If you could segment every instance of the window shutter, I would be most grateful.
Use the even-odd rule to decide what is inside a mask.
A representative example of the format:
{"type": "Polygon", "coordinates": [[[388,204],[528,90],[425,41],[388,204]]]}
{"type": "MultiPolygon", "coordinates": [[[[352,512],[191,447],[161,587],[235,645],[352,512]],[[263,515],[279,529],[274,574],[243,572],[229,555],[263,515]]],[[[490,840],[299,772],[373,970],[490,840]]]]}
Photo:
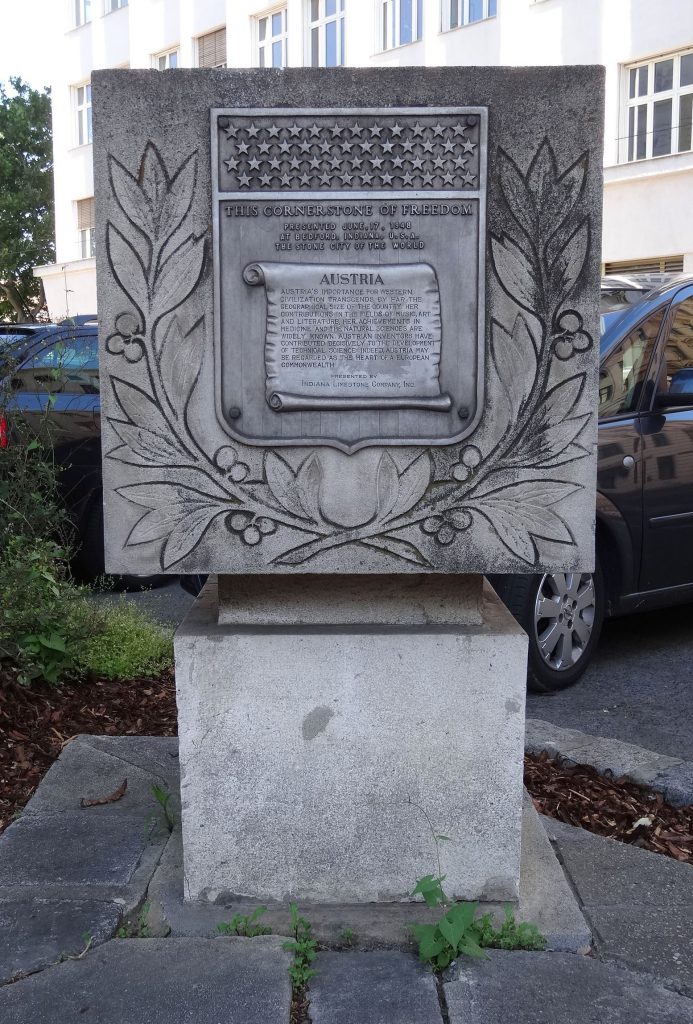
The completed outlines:
{"type": "Polygon", "coordinates": [[[221,29],[198,38],[198,66],[210,68],[226,66],[226,28],[221,29]]]}
{"type": "Polygon", "coordinates": [[[95,199],[93,197],[77,201],[77,209],[78,231],[87,230],[95,227],[95,199]]]}
{"type": "Polygon", "coordinates": [[[610,275],[632,274],[639,273],[647,274],[656,273],[678,273],[683,271],[683,256],[677,256],[648,259],[636,261],[611,262],[605,264],[605,274],[610,275]]]}

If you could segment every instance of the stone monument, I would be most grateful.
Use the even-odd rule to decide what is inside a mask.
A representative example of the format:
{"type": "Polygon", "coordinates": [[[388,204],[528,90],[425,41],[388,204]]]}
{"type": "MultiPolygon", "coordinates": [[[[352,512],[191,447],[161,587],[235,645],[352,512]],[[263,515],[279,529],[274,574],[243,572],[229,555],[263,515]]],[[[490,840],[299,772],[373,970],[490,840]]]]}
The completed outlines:
{"type": "Polygon", "coordinates": [[[212,577],[176,637],[186,896],[213,900],[222,893],[342,901],[403,900],[421,875],[441,869],[449,892],[460,898],[515,899],[519,880],[526,640],[481,574],[587,570],[593,563],[603,73],[584,68],[102,72],[93,75],[107,568],[114,572],[212,573],[212,577]]]}

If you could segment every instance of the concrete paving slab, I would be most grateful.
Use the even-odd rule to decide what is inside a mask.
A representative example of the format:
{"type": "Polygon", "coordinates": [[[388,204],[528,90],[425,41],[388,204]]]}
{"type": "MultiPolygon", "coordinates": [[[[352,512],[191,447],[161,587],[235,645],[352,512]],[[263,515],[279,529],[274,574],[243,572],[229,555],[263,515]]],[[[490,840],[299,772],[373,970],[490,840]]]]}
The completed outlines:
{"type": "Polygon", "coordinates": [[[63,955],[76,955],[83,952],[89,938],[93,947],[111,938],[120,919],[120,909],[116,904],[91,900],[49,900],[34,899],[0,901],[0,985],[21,973],[29,973],[57,962],[63,955]]]}
{"type": "Polygon", "coordinates": [[[434,976],[410,954],[395,951],[379,952],[330,952],[319,954],[315,964],[318,972],[310,984],[310,1016],[313,1024],[423,1024],[443,1024],[434,976]]]}
{"type": "Polygon", "coordinates": [[[543,821],[549,835],[555,842],[563,862],[584,906],[588,908],[596,906],[674,906],[687,905],[693,908],[693,867],[670,858],[595,835],[543,816],[543,821]]]}
{"type": "Polygon", "coordinates": [[[593,925],[599,956],[604,960],[629,967],[652,976],[668,986],[693,998],[693,934],[691,906],[641,907],[592,907],[587,911],[593,925]]]}
{"type": "Polygon", "coordinates": [[[148,815],[160,815],[161,809],[152,792],[153,784],[168,788],[172,795],[171,807],[174,811],[180,807],[177,757],[171,756],[175,749],[169,740],[156,737],[106,737],[107,744],[99,743],[97,738],[80,736],[67,745],[45,776],[26,808],[23,814],[48,813],[80,810],[80,799],[100,799],[111,795],[127,779],[126,793],[118,801],[85,809],[83,813],[95,818],[140,815],[143,822],[148,815]]]}
{"type": "Polygon", "coordinates": [[[14,1024],[194,1024],[288,1024],[291,994],[288,966],[290,958],[275,937],[251,939],[140,939],[111,941],[78,961],[69,961],[0,989],[0,1020],[14,1024]]]}
{"type": "Polygon", "coordinates": [[[585,957],[562,953],[506,952],[493,950],[489,961],[460,961],[449,974],[450,980],[443,986],[450,1024],[600,1024],[693,1024],[693,1002],[629,971],[585,957]]]}

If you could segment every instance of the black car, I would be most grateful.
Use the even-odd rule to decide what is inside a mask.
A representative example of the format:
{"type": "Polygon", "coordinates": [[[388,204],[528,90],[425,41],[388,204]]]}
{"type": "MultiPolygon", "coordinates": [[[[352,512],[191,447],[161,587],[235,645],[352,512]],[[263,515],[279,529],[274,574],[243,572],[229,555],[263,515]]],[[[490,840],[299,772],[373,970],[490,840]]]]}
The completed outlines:
{"type": "Polygon", "coordinates": [[[95,316],[81,316],[60,324],[0,325],[0,385],[6,392],[2,405],[4,412],[0,426],[0,446],[12,444],[12,423],[15,416],[21,416],[37,429],[45,416],[49,419],[56,461],[61,466],[60,483],[63,497],[80,542],[74,568],[77,575],[87,580],[104,572],[100,410],[97,325],[95,316]]]}
{"type": "Polygon", "coordinates": [[[596,531],[596,572],[492,577],[494,587],[529,635],[529,686],[536,691],[556,691],[572,684],[583,674],[594,652],[604,617],[658,608],[693,600],[693,277],[686,277],[652,291],[635,304],[612,309],[603,316],[599,380],[599,426],[596,531]]]}

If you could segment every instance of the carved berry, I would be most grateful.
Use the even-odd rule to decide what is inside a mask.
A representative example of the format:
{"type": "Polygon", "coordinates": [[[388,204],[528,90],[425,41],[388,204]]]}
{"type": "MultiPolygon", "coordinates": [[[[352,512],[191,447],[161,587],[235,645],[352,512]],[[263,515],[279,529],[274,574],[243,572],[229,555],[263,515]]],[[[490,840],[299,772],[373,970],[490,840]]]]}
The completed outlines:
{"type": "Polygon", "coordinates": [[[252,518],[251,512],[236,512],[226,517],[225,521],[227,528],[235,532],[242,532],[249,524],[252,518]]]}
{"type": "Polygon", "coordinates": [[[236,449],[230,446],[223,446],[216,451],[214,458],[215,462],[219,469],[226,471],[226,470],[230,470],[237,460],[237,454],[236,449]]]}
{"type": "Polygon", "coordinates": [[[251,525],[244,530],[242,536],[245,543],[249,545],[254,545],[260,542],[261,538],[261,533],[255,526],[251,525]]]}
{"type": "Polygon", "coordinates": [[[459,482],[463,482],[469,478],[470,470],[464,465],[458,463],[452,468],[452,477],[459,482]]]}
{"type": "Polygon", "coordinates": [[[240,482],[245,479],[249,472],[249,468],[247,464],[238,462],[232,466],[229,475],[232,481],[236,482],[240,482]]]}
{"type": "Polygon", "coordinates": [[[266,535],[273,534],[276,530],[276,524],[272,519],[265,517],[258,517],[254,524],[260,532],[261,534],[266,535]]]}
{"type": "Polygon", "coordinates": [[[474,445],[468,445],[463,450],[460,457],[462,464],[471,469],[475,468],[480,464],[482,457],[479,448],[474,445]]]}

